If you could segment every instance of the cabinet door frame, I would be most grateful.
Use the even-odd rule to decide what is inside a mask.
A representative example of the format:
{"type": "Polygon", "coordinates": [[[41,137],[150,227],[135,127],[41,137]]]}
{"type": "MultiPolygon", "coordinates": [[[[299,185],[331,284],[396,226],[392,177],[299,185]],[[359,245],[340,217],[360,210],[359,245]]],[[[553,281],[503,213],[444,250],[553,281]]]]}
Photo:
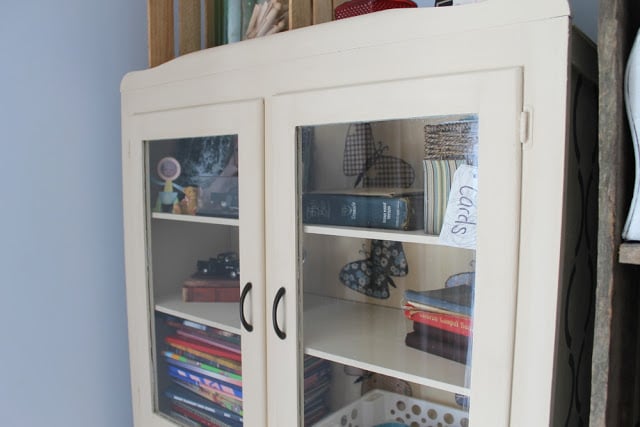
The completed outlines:
{"type": "MultiPolygon", "coordinates": [[[[155,384],[153,352],[153,295],[151,291],[148,238],[150,218],[146,203],[145,141],[231,134],[238,134],[239,178],[239,239],[242,288],[248,282],[254,284],[245,303],[245,317],[255,327],[251,333],[242,328],[244,422],[248,425],[261,425],[266,417],[266,375],[265,371],[266,347],[264,327],[265,288],[264,239],[264,193],[263,188],[264,166],[264,104],[262,98],[241,101],[147,112],[123,116],[123,191],[127,306],[133,410],[135,425],[174,426],[175,424],[156,412],[155,384]]],[[[238,314],[238,329],[241,328],[238,314]]]]}
{"type": "Polygon", "coordinates": [[[298,374],[304,349],[302,338],[302,293],[298,287],[298,238],[302,231],[297,216],[295,126],[474,113],[479,116],[479,224],[488,224],[478,228],[477,289],[475,300],[474,339],[470,418],[474,425],[509,425],[518,277],[522,147],[519,139],[520,115],[522,111],[523,68],[515,67],[499,70],[465,73],[280,94],[266,101],[270,128],[267,160],[266,195],[276,209],[267,209],[267,302],[274,301],[279,288],[285,288],[285,296],[276,314],[278,324],[288,334],[285,340],[278,338],[270,325],[267,333],[269,382],[268,387],[269,425],[296,426],[301,416],[298,374]],[[497,213],[490,208],[496,202],[502,209],[497,213]],[[500,142],[499,150],[491,147],[495,140],[500,142]],[[501,229],[502,234],[496,239],[494,230],[501,229]],[[506,176],[512,179],[505,183],[499,179],[506,176]],[[500,166],[501,174],[490,173],[500,166]],[[500,295],[497,305],[494,291],[500,295]]]}

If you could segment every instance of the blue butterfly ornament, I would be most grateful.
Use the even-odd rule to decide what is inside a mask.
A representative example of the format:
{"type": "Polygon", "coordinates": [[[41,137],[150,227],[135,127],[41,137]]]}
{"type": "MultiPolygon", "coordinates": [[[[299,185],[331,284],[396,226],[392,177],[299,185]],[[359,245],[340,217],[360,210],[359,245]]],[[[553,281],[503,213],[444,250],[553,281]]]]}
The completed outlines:
{"type": "Polygon", "coordinates": [[[339,274],[340,281],[346,286],[355,291],[374,298],[385,299],[389,298],[389,287],[396,287],[392,277],[401,277],[408,274],[408,266],[405,254],[401,242],[397,242],[385,240],[371,240],[371,251],[365,259],[351,262],[345,265],[341,270],[339,274]]]}

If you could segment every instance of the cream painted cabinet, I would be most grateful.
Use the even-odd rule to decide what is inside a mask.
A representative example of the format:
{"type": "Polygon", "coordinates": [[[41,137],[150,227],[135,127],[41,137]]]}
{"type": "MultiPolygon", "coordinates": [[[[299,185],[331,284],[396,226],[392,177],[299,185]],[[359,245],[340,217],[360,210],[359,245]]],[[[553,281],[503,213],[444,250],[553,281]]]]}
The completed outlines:
{"type": "Polygon", "coordinates": [[[185,398],[175,386],[181,384],[190,397],[214,400],[235,420],[260,425],[266,414],[264,405],[266,348],[263,323],[264,303],[264,255],[263,233],[263,200],[262,175],[264,160],[262,155],[264,107],[261,99],[220,105],[205,105],[132,115],[126,124],[124,157],[126,214],[127,224],[125,231],[131,242],[127,249],[127,282],[131,342],[133,393],[136,410],[136,425],[173,425],[191,414],[179,398],[185,398]],[[200,392],[206,384],[208,394],[200,392]]]}
{"type": "MultiPolygon", "coordinates": [[[[568,303],[577,293],[569,291],[568,252],[585,228],[573,230],[571,127],[580,112],[573,75],[589,80],[588,60],[570,61],[570,41],[576,52],[589,52],[579,38],[571,38],[567,4],[549,1],[523,8],[496,0],[463,7],[385,11],[195,53],[146,71],[130,73],[123,82],[123,152],[127,287],[135,425],[360,426],[542,426],[569,419],[575,393],[573,349],[564,350],[562,334],[575,326],[568,303]],[[188,301],[212,297],[214,302],[188,301]]],[[[582,154],[590,149],[578,141],[582,154]]]]}

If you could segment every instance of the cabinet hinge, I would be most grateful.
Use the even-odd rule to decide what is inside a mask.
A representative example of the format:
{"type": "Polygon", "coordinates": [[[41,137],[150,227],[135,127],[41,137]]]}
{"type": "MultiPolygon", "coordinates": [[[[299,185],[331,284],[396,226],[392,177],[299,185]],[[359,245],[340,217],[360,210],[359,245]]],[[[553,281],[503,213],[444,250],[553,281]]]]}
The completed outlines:
{"type": "Polygon", "coordinates": [[[528,145],[531,141],[532,112],[532,108],[526,106],[520,114],[520,133],[519,138],[521,143],[528,145]]]}

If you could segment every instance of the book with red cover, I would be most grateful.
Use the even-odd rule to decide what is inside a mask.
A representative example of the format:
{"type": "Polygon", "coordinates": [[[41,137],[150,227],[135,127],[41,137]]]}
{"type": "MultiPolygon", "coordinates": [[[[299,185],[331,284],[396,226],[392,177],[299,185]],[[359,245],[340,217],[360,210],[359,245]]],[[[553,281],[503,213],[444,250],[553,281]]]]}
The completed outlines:
{"type": "Polygon", "coordinates": [[[456,286],[420,291],[408,289],[404,292],[404,297],[408,304],[419,304],[423,307],[429,307],[429,311],[445,311],[468,316],[472,315],[473,309],[474,287],[468,284],[461,284],[456,286]]]}
{"type": "Polygon", "coordinates": [[[466,336],[471,336],[472,332],[473,323],[471,318],[467,316],[443,313],[420,310],[415,310],[405,309],[404,314],[406,318],[414,322],[445,330],[451,332],[460,334],[466,336]]]}
{"type": "Polygon", "coordinates": [[[238,279],[230,279],[214,278],[198,274],[194,274],[188,279],[184,281],[182,289],[182,297],[184,302],[238,302],[240,298],[240,284],[238,279]]]}

